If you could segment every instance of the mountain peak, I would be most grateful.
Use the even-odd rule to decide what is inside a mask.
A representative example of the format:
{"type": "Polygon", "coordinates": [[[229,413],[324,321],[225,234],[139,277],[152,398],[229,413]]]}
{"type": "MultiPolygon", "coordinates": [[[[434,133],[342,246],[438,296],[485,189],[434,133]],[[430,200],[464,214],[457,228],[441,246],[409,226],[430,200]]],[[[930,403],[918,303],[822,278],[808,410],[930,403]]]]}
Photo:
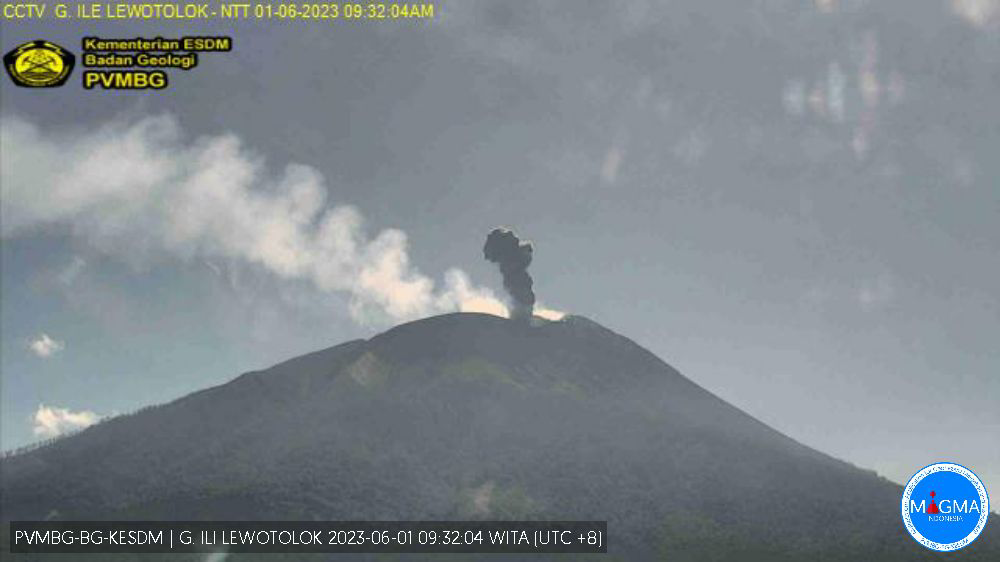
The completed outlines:
{"type": "MultiPolygon", "coordinates": [[[[105,422],[47,447],[2,460],[4,519],[300,519],[345,520],[494,519],[609,520],[609,549],[628,559],[651,559],[665,552],[671,560],[730,559],[752,560],[853,559],[908,560],[923,556],[922,548],[903,533],[898,518],[899,486],[797,443],[707,392],[639,345],[582,316],[526,323],[488,315],[461,313],[431,317],[398,326],[368,340],[357,340],[299,357],[166,404],[105,422]]],[[[991,526],[962,556],[996,560],[997,541],[991,526]]]]}

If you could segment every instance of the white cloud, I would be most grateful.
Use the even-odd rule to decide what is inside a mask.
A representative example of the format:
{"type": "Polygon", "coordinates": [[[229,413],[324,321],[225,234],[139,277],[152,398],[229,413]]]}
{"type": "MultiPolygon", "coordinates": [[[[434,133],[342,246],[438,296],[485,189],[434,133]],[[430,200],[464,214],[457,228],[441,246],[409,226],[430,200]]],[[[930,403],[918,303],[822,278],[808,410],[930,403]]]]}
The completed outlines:
{"type": "Polygon", "coordinates": [[[74,256],[70,263],[59,272],[57,278],[60,283],[65,286],[72,286],[80,276],[86,266],[86,262],[81,256],[74,256]]]}
{"type": "Polygon", "coordinates": [[[64,408],[54,408],[40,404],[33,417],[33,432],[35,436],[46,438],[55,437],[68,432],[85,428],[99,421],[99,416],[93,412],[85,410],[81,411],[74,411],[64,408]]]}
{"type": "Polygon", "coordinates": [[[984,28],[1000,22],[1000,0],[951,0],[952,11],[959,16],[974,26],[984,28]]]}
{"type": "Polygon", "coordinates": [[[786,82],[782,95],[782,103],[787,113],[794,116],[800,116],[804,114],[806,101],[805,85],[803,81],[796,79],[792,79],[786,82]]]}
{"type": "Polygon", "coordinates": [[[2,236],[8,237],[53,225],[65,226],[76,237],[104,253],[134,263],[166,256],[184,260],[233,260],[260,267],[282,279],[310,281],[319,291],[348,293],[353,317],[363,323],[395,322],[452,310],[483,310],[505,315],[506,307],[487,289],[473,286],[461,272],[448,275],[442,290],[410,263],[406,233],[388,228],[369,237],[361,214],[354,206],[329,204],[323,177],[312,167],[292,164],[277,172],[266,167],[263,158],[244,147],[232,133],[187,140],[173,116],[162,116],[110,123],[94,130],[52,133],[15,116],[0,120],[0,148],[5,156],[0,178],[2,236]]]}
{"type": "Polygon", "coordinates": [[[45,333],[41,333],[36,337],[28,342],[28,349],[38,357],[43,358],[48,358],[65,348],[65,343],[54,339],[45,333]]]}
{"type": "Polygon", "coordinates": [[[818,10],[824,13],[828,14],[837,11],[839,2],[838,0],[815,0],[815,4],[818,10]]]}
{"type": "Polygon", "coordinates": [[[601,179],[607,184],[613,184],[617,181],[618,172],[624,157],[624,150],[620,147],[616,145],[611,147],[606,154],[601,169],[601,179]]]}
{"type": "Polygon", "coordinates": [[[709,147],[709,140],[702,131],[695,129],[677,142],[673,149],[674,156],[684,163],[689,166],[693,166],[699,163],[706,154],[709,147]]]}
{"type": "Polygon", "coordinates": [[[839,64],[835,62],[831,62],[828,67],[827,78],[827,90],[828,114],[833,121],[840,122],[844,119],[845,104],[844,93],[846,82],[846,77],[841,69],[839,64]]]}
{"type": "Polygon", "coordinates": [[[551,309],[539,304],[535,306],[533,313],[536,316],[552,321],[557,321],[561,320],[565,317],[566,313],[562,311],[551,309]]]}
{"type": "Polygon", "coordinates": [[[489,291],[485,291],[472,285],[467,275],[461,269],[453,268],[446,272],[445,277],[446,290],[438,297],[437,308],[445,310],[456,309],[462,312],[477,312],[506,317],[510,315],[506,306],[489,291]]]}
{"type": "Polygon", "coordinates": [[[876,278],[862,284],[857,293],[857,299],[863,310],[873,310],[887,305],[893,301],[896,295],[895,286],[891,277],[887,275],[881,275],[876,278]]]}

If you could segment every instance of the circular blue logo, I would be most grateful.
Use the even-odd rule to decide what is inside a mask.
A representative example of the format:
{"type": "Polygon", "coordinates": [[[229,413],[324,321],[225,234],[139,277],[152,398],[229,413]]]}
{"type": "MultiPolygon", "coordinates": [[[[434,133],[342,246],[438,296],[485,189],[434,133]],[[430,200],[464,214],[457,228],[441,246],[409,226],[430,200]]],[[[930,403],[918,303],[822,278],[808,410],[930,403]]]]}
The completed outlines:
{"type": "Polygon", "coordinates": [[[953,551],[965,547],[977,538],[985,526],[989,512],[989,499],[984,485],[972,471],[956,463],[942,462],[924,467],[910,479],[904,488],[901,505],[903,523],[910,535],[918,542],[931,550],[940,551],[953,551]]]}

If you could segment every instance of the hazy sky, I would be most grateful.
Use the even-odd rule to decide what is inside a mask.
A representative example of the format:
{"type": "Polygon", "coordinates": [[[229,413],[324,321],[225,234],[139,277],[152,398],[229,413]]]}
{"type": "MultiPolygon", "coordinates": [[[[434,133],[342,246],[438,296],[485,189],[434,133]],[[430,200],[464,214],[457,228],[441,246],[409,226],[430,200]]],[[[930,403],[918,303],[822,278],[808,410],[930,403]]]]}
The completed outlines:
{"type": "Polygon", "coordinates": [[[1000,0],[836,0],[521,2],[438,2],[436,19],[421,23],[242,23],[232,27],[162,24],[3,23],[0,49],[41,37],[78,51],[81,35],[116,37],[231,33],[233,53],[202,55],[199,68],[173,72],[166,92],[83,91],[77,74],[64,89],[33,91],[0,85],[2,160],[2,449],[12,448],[113,414],[168,400],[301,353],[375,333],[398,321],[458,308],[489,309],[503,290],[493,266],[482,260],[481,245],[491,227],[506,224],[536,243],[532,273],[545,306],[590,317],[646,346],[702,386],[803,443],[901,482],[926,464],[947,459],[972,468],[1000,498],[1000,0]]]}

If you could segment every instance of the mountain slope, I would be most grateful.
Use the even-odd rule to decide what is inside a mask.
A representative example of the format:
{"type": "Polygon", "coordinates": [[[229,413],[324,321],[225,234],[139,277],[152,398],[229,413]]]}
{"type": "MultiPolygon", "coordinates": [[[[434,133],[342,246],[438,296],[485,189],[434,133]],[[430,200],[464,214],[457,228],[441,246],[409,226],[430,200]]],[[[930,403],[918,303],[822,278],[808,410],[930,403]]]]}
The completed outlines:
{"type": "MultiPolygon", "coordinates": [[[[50,446],[3,461],[3,519],[201,519],[608,519],[610,550],[627,559],[739,559],[906,560],[935,558],[906,535],[897,515],[901,487],[797,443],[710,394],[636,344],[582,317],[528,325],[486,315],[450,314],[403,325],[366,341],[353,341],[236,378],[231,382],[128,417],[114,419],[50,446]]],[[[976,543],[952,557],[996,560],[998,523],[992,520],[976,543]]]]}

